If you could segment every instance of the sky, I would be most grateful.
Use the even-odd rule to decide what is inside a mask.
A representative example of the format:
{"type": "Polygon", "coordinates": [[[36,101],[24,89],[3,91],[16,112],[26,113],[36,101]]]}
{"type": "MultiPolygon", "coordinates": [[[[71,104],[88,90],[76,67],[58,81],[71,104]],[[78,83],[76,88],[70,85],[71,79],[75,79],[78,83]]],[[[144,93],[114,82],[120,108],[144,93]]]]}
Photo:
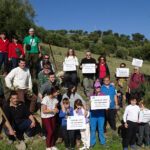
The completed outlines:
{"type": "Polygon", "coordinates": [[[76,30],[81,29],[85,31],[91,32],[95,30],[100,30],[104,31],[109,30],[113,30],[113,33],[117,32],[120,34],[132,35],[132,33],[137,33],[145,34],[146,38],[150,39],[150,0],[30,0],[30,2],[33,6],[37,15],[35,21],[37,25],[45,28],[51,30],[57,30],[64,29],[69,30],[71,29],[76,30]]]}

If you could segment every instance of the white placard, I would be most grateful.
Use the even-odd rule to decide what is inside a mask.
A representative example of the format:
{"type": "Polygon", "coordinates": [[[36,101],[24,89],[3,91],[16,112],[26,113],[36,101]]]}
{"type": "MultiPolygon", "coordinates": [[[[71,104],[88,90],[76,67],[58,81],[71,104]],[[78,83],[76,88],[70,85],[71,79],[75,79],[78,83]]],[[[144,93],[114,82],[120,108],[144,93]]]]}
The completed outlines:
{"type": "Polygon", "coordinates": [[[139,59],[133,58],[132,64],[133,66],[142,67],[143,63],[143,60],[139,59]]]}
{"type": "Polygon", "coordinates": [[[108,109],[110,106],[110,96],[91,96],[91,110],[104,109],[108,109]]]}
{"type": "Polygon", "coordinates": [[[150,110],[146,109],[148,110],[144,110],[141,112],[139,112],[143,114],[140,114],[141,118],[141,120],[140,121],[144,123],[150,122],[150,110]]]}
{"type": "Polygon", "coordinates": [[[77,130],[86,129],[86,121],[84,116],[68,116],[67,121],[67,130],[77,130]]]}
{"type": "Polygon", "coordinates": [[[82,64],[82,73],[89,74],[87,73],[91,74],[92,73],[96,73],[96,69],[95,64],[82,64]]]}
{"type": "Polygon", "coordinates": [[[63,71],[76,71],[76,65],[74,64],[65,63],[64,61],[63,66],[63,71]]]}
{"type": "Polygon", "coordinates": [[[129,68],[116,68],[116,76],[119,77],[129,77],[129,68]]]}

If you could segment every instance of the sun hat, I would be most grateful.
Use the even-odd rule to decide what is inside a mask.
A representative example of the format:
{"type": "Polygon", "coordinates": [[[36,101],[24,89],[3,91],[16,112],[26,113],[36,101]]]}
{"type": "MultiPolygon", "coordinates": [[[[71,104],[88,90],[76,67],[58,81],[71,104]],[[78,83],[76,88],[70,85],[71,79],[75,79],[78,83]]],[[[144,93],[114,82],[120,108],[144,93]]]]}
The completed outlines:
{"type": "Polygon", "coordinates": [[[96,82],[94,85],[94,89],[95,88],[101,87],[101,86],[100,82],[96,82]]]}

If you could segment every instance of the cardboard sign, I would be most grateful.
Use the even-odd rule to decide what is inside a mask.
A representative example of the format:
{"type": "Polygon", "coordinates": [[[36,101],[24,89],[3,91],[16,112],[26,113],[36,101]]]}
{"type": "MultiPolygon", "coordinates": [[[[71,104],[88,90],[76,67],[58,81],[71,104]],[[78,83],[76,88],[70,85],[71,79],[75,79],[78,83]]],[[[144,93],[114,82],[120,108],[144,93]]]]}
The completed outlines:
{"type": "Polygon", "coordinates": [[[74,64],[65,63],[64,61],[63,66],[63,71],[76,71],[76,65],[74,64]]]}
{"type": "Polygon", "coordinates": [[[144,110],[140,112],[140,121],[144,123],[150,122],[150,110],[146,109],[148,110],[144,110]]]}
{"type": "Polygon", "coordinates": [[[67,130],[77,130],[86,129],[86,124],[85,117],[83,116],[68,116],[67,121],[67,130]]]}
{"type": "Polygon", "coordinates": [[[88,74],[96,73],[96,69],[95,64],[82,64],[82,73],[85,74],[83,73],[87,74],[90,73],[88,74]]]}
{"type": "Polygon", "coordinates": [[[110,96],[91,96],[91,110],[106,109],[108,109],[110,106],[110,96]]]}
{"type": "Polygon", "coordinates": [[[134,58],[133,57],[132,65],[138,67],[142,67],[143,63],[143,60],[138,59],[134,58]]]}
{"type": "Polygon", "coordinates": [[[116,76],[119,77],[129,77],[129,68],[116,68],[116,76]]]}

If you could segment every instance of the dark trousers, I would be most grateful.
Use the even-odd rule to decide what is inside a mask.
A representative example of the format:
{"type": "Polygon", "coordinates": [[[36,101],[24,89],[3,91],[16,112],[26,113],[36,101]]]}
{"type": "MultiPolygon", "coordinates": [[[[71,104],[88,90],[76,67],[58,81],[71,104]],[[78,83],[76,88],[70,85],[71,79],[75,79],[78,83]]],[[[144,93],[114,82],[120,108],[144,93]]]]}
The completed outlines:
{"type": "MultiPolygon", "coordinates": [[[[30,128],[31,122],[31,120],[29,119],[27,119],[22,122],[16,125],[17,124],[11,124],[13,129],[16,131],[16,135],[19,140],[22,140],[23,138],[23,133],[26,133],[27,136],[31,137],[35,135],[34,132],[35,132],[35,128],[30,128]]],[[[9,132],[7,128],[5,127],[4,126],[4,130],[6,134],[9,138],[11,140],[15,140],[14,136],[9,135],[9,132]]]]}
{"type": "Polygon", "coordinates": [[[67,148],[71,148],[69,147],[74,148],[75,146],[75,131],[71,130],[67,130],[67,126],[62,126],[63,139],[65,143],[65,147],[67,148]]]}
{"type": "Polygon", "coordinates": [[[77,81],[78,83],[77,78],[77,72],[75,71],[67,71],[69,72],[65,72],[64,79],[64,85],[65,87],[69,87],[70,84],[77,85],[77,81]]]}
{"type": "Polygon", "coordinates": [[[116,130],[116,109],[109,109],[105,111],[105,119],[104,130],[106,131],[107,122],[108,122],[111,128],[111,129],[116,130]]]}
{"type": "Polygon", "coordinates": [[[136,140],[136,135],[138,128],[138,124],[134,122],[128,121],[127,120],[128,128],[125,128],[125,135],[123,139],[123,147],[128,147],[130,145],[134,145],[136,140]]]}
{"type": "Polygon", "coordinates": [[[139,124],[139,129],[138,142],[137,141],[138,145],[142,145],[143,143],[143,138],[146,146],[147,145],[149,144],[149,132],[150,134],[149,129],[149,124],[147,123],[143,123],[139,124]]]}
{"type": "Polygon", "coordinates": [[[8,67],[8,53],[6,53],[0,52],[0,69],[1,71],[1,67],[4,62],[4,72],[7,72],[8,70],[7,65],[8,67]]]}
{"type": "Polygon", "coordinates": [[[20,58],[14,58],[13,56],[12,61],[12,67],[13,69],[17,67],[18,67],[19,59],[20,58]]]}
{"type": "Polygon", "coordinates": [[[48,148],[51,147],[55,146],[54,145],[55,140],[55,136],[56,122],[56,118],[55,117],[51,117],[49,118],[42,118],[42,122],[44,127],[45,127],[47,134],[46,140],[46,144],[48,148]]]}

